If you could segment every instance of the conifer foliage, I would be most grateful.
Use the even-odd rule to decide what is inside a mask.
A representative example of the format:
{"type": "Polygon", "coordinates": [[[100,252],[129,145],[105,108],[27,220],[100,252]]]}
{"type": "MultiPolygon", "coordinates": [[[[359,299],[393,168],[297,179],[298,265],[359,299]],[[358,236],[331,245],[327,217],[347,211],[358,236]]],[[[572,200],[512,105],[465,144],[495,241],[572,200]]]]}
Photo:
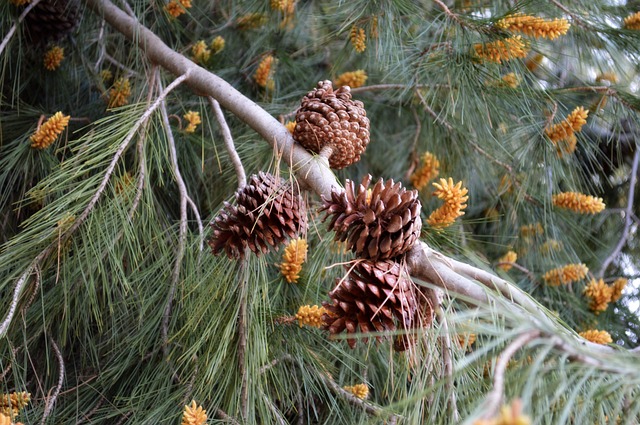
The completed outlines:
{"type": "Polygon", "coordinates": [[[640,246],[637,242],[640,117],[640,2],[417,1],[187,0],[0,0],[0,424],[215,424],[575,424],[640,423],[640,323],[637,306],[640,246]]]}

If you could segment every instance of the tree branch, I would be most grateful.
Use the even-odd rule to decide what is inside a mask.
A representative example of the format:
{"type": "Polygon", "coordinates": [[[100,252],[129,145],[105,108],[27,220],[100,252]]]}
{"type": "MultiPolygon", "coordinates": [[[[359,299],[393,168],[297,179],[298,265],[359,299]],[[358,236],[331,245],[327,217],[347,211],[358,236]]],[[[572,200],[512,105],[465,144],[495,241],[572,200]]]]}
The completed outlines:
{"type": "Polygon", "coordinates": [[[1,54],[13,36],[18,27],[19,24],[23,21],[26,16],[41,0],[35,0],[30,3],[20,15],[17,20],[12,26],[9,30],[0,44],[0,54],[1,54]]]}
{"type": "Polygon", "coordinates": [[[218,102],[213,97],[209,96],[207,97],[217,119],[223,138],[227,152],[234,167],[238,181],[238,190],[242,189],[246,184],[246,175],[240,158],[235,148],[232,136],[222,110],[218,102]]]}
{"type": "Polygon", "coordinates": [[[625,218],[623,231],[617,244],[609,255],[604,260],[598,272],[598,277],[602,278],[606,270],[615,257],[619,254],[626,243],[630,233],[631,225],[633,221],[632,217],[633,213],[635,191],[635,187],[637,180],[638,169],[640,156],[640,149],[636,149],[634,156],[631,170],[627,200],[627,205],[625,209],[625,218]]]}

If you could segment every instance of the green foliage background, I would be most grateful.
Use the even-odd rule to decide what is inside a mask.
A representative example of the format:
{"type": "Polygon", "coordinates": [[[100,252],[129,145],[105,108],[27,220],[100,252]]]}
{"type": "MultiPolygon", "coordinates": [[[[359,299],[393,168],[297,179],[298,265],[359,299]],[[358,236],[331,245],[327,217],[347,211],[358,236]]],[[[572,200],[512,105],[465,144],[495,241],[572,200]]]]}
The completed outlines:
{"type": "MultiPolygon", "coordinates": [[[[506,307],[511,301],[492,293],[490,304],[471,307],[455,294],[445,294],[444,311],[448,327],[439,322],[425,330],[412,353],[394,353],[389,342],[360,342],[355,350],[317,329],[283,324],[277,319],[295,314],[300,305],[322,303],[352,256],[337,251],[317,212],[318,196],[306,194],[310,207],[309,255],[299,284],[287,284],[277,270],[281,252],[250,258],[244,266],[208,251],[208,223],[234,194],[237,181],[209,102],[181,85],[166,98],[180,172],[206,227],[202,234],[190,208],[183,258],[175,265],[180,243],[180,196],[166,131],[158,110],[128,146],[95,207],[73,234],[68,231],[98,191],[116,151],[159,93],[153,81],[155,68],[134,45],[82,4],[79,28],[59,42],[67,57],[54,73],[41,66],[46,45],[32,43],[20,29],[0,55],[0,313],[9,313],[17,283],[24,280],[13,320],[0,341],[1,393],[29,391],[33,400],[18,418],[25,423],[179,423],[183,406],[194,398],[208,410],[210,423],[391,423],[471,423],[482,414],[498,356],[518,336],[538,328],[536,323],[506,307]],[[28,142],[40,118],[60,111],[73,117],[67,132],[47,150],[35,151],[28,142]],[[132,81],[130,105],[107,111],[105,97],[110,85],[99,76],[104,69],[132,81]],[[378,415],[368,414],[333,387],[365,382],[378,415]],[[203,123],[194,134],[185,133],[177,123],[188,110],[200,111],[203,123]],[[239,313],[246,307],[246,356],[238,366],[239,313]],[[454,376],[447,381],[442,342],[451,335],[454,376]],[[456,343],[458,334],[475,333],[478,339],[468,351],[456,343]],[[243,371],[248,384],[246,417],[242,413],[243,371]],[[171,306],[166,336],[162,333],[166,304],[171,306]],[[177,286],[171,279],[178,266],[177,286]]],[[[569,287],[546,287],[541,278],[544,271],[569,263],[587,263],[594,277],[621,237],[638,134],[640,32],[622,28],[622,18],[640,10],[639,2],[552,2],[455,1],[447,15],[437,1],[298,1],[290,24],[266,1],[193,1],[193,7],[176,20],[167,15],[162,2],[127,1],[139,22],[188,58],[194,43],[223,36],[227,46],[203,65],[277,117],[291,118],[301,99],[318,82],[360,68],[368,73],[367,87],[353,90],[354,98],[364,101],[371,124],[371,143],[359,163],[336,173],[339,180],[359,180],[368,173],[410,185],[409,177],[423,151],[433,152],[441,161],[441,176],[463,181],[470,194],[465,217],[443,232],[424,225],[422,238],[434,249],[506,278],[533,296],[549,314],[548,334],[554,334],[594,361],[584,363],[557,348],[551,338],[539,338],[517,353],[506,373],[505,401],[520,397],[533,424],[639,422],[640,359],[627,349],[639,346],[638,292],[631,284],[620,300],[596,316],[581,291],[589,279],[569,287]],[[533,52],[545,56],[539,67],[529,71],[526,58],[493,65],[473,57],[473,45],[505,36],[492,23],[515,12],[570,19],[570,33],[553,41],[526,38],[533,52]],[[574,154],[560,157],[543,132],[555,111],[555,123],[578,106],[592,109],[574,154]],[[573,190],[605,198],[607,210],[593,217],[553,209],[551,194],[573,190]],[[609,355],[586,350],[572,332],[594,328],[610,331],[619,350],[609,355]],[[268,54],[276,56],[273,91],[259,87],[252,78],[261,59],[268,54]],[[494,264],[509,248],[518,251],[521,270],[501,271],[494,264]],[[356,54],[348,38],[354,24],[368,33],[366,52],[356,54]],[[240,29],[237,19],[250,13],[263,13],[266,23],[255,29],[240,29]],[[522,83],[514,89],[494,82],[510,71],[519,75],[522,83]],[[540,223],[545,234],[523,239],[521,226],[540,223]],[[540,255],[540,246],[552,238],[564,248],[549,255],[540,255]],[[606,90],[596,76],[613,71],[619,79],[606,90]],[[516,182],[510,192],[500,185],[504,175],[516,182]]],[[[241,121],[227,113],[237,150],[248,174],[266,170],[293,178],[272,149],[241,121]]],[[[634,214],[630,237],[603,276],[610,280],[620,276],[635,278],[638,272],[637,218],[634,214]]],[[[8,2],[0,2],[1,35],[5,36],[20,10],[8,2]]],[[[422,190],[423,218],[440,205],[428,188],[422,190]]],[[[176,77],[162,71],[165,87],[176,77]]]]}

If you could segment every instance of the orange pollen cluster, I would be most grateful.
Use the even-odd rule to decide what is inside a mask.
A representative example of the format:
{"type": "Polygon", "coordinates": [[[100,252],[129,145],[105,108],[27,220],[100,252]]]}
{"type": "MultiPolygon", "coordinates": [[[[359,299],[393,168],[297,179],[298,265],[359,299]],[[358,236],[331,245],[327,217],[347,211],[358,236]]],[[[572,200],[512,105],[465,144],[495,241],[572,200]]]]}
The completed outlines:
{"type": "Polygon", "coordinates": [[[522,403],[519,399],[515,399],[510,406],[504,406],[501,408],[500,415],[494,418],[485,420],[485,419],[474,421],[473,425],[531,425],[531,422],[530,418],[522,413],[522,403]]]}
{"type": "Polygon", "coordinates": [[[502,80],[503,84],[511,88],[515,88],[519,86],[520,82],[519,78],[515,73],[511,72],[503,76],[501,80],[502,80]]]}
{"type": "Polygon", "coordinates": [[[224,48],[226,43],[224,38],[221,36],[216,36],[212,41],[210,45],[211,50],[212,54],[216,54],[220,52],[225,49],[224,48]]]}
{"type": "Polygon", "coordinates": [[[505,271],[509,271],[513,266],[511,265],[517,262],[517,253],[513,251],[508,251],[507,253],[498,259],[498,263],[506,263],[504,264],[499,264],[498,267],[503,270],[505,271]],[[512,264],[508,264],[508,263],[512,263],[512,264]]]}
{"type": "Polygon", "coordinates": [[[475,44],[474,49],[477,56],[482,59],[500,64],[502,61],[506,61],[518,58],[523,58],[528,54],[529,49],[522,40],[520,35],[492,42],[475,44]]]}
{"type": "Polygon", "coordinates": [[[171,0],[165,7],[165,11],[174,18],[176,18],[185,13],[186,13],[186,9],[191,8],[191,0],[171,0]]]}
{"type": "Polygon", "coordinates": [[[12,418],[13,420],[30,401],[31,394],[26,392],[14,392],[10,394],[0,394],[0,425],[4,423],[13,425],[12,418]]]}
{"type": "Polygon", "coordinates": [[[113,79],[113,75],[111,71],[107,69],[105,69],[100,72],[100,78],[102,79],[103,83],[107,83],[113,79]]]}
{"type": "Polygon", "coordinates": [[[194,44],[191,49],[192,57],[193,61],[199,64],[205,64],[209,59],[211,55],[211,51],[208,47],[204,40],[201,40],[194,44]]]}
{"type": "Polygon", "coordinates": [[[339,87],[344,86],[348,86],[351,88],[357,88],[362,86],[365,84],[368,77],[364,70],[361,69],[356,71],[346,72],[338,76],[334,83],[334,86],[339,87]]]}
{"type": "Polygon", "coordinates": [[[544,229],[541,224],[542,223],[537,222],[535,223],[521,226],[520,231],[521,235],[526,238],[544,234],[544,229]]]}
{"type": "Polygon", "coordinates": [[[605,344],[612,343],[613,341],[610,334],[606,331],[594,330],[587,330],[579,333],[580,336],[589,341],[598,344],[605,344]]]}
{"type": "Polygon", "coordinates": [[[262,26],[266,23],[268,19],[266,15],[261,13],[252,13],[239,17],[236,22],[236,26],[241,30],[247,30],[260,28],[262,26]]]}
{"type": "Polygon", "coordinates": [[[185,405],[183,413],[181,425],[205,425],[207,418],[206,410],[204,410],[201,406],[197,404],[193,399],[190,405],[185,405]]]}
{"type": "Polygon", "coordinates": [[[558,207],[568,209],[578,213],[587,214],[595,214],[600,212],[605,209],[605,205],[602,199],[576,192],[563,192],[552,196],[553,204],[558,207]]]}
{"type": "Polygon", "coordinates": [[[189,110],[183,117],[187,122],[188,120],[188,124],[186,128],[185,127],[185,132],[190,133],[194,133],[197,127],[197,125],[201,124],[201,120],[199,112],[189,110]]]}
{"type": "Polygon", "coordinates": [[[412,184],[416,189],[420,190],[439,175],[440,162],[435,155],[429,152],[425,152],[422,156],[422,166],[413,173],[410,177],[412,184]]]}
{"type": "Polygon", "coordinates": [[[624,26],[626,29],[635,30],[640,30],[640,12],[635,12],[637,13],[632,14],[624,19],[624,26]]]}
{"type": "Polygon", "coordinates": [[[43,62],[45,69],[51,71],[55,70],[59,67],[61,63],[64,58],[64,48],[57,46],[53,46],[45,53],[43,62]]]}
{"type": "Polygon", "coordinates": [[[344,389],[349,392],[353,394],[356,397],[362,400],[366,399],[367,398],[369,393],[369,389],[367,385],[363,383],[362,384],[358,384],[351,386],[345,386],[344,389]]]}
{"type": "Polygon", "coordinates": [[[285,126],[290,133],[293,134],[294,130],[296,126],[296,121],[287,121],[289,122],[285,123],[285,126]]]}
{"type": "Polygon", "coordinates": [[[350,31],[350,40],[352,45],[354,49],[357,53],[363,53],[366,49],[366,35],[364,29],[354,25],[350,31]]]}
{"type": "Polygon", "coordinates": [[[274,83],[272,78],[275,59],[273,55],[266,55],[261,61],[258,66],[254,75],[254,79],[257,85],[261,87],[269,89],[273,88],[274,83]]]}
{"type": "Polygon", "coordinates": [[[311,306],[309,305],[305,305],[300,307],[295,317],[298,321],[301,328],[304,324],[305,325],[312,327],[320,328],[323,324],[322,316],[326,313],[325,308],[320,306],[315,305],[311,306]]]}
{"type": "Polygon", "coordinates": [[[468,190],[462,186],[461,181],[454,185],[452,178],[445,179],[441,178],[439,183],[432,183],[437,188],[433,194],[440,199],[444,200],[444,204],[440,207],[431,213],[427,221],[428,224],[437,228],[443,228],[449,226],[455,221],[457,217],[464,215],[463,209],[467,206],[464,202],[466,202],[468,198],[467,194],[468,190]]]}
{"type": "Polygon", "coordinates": [[[41,149],[45,149],[51,145],[68,125],[71,116],[66,116],[61,112],[57,112],[42,125],[37,130],[30,138],[32,148],[41,149]]]}
{"type": "Polygon", "coordinates": [[[131,94],[131,91],[129,79],[125,78],[119,78],[114,84],[109,93],[108,108],[120,107],[128,104],[128,98],[131,94]]]}
{"type": "Polygon", "coordinates": [[[613,84],[617,83],[618,79],[616,74],[612,72],[603,72],[597,76],[595,81],[597,82],[608,81],[613,84]]]}
{"type": "Polygon", "coordinates": [[[552,125],[545,130],[545,134],[552,142],[556,147],[560,157],[563,153],[570,154],[574,152],[577,142],[575,132],[579,132],[586,121],[589,111],[584,109],[581,105],[572,111],[563,122],[552,125]]]}
{"type": "Polygon", "coordinates": [[[463,333],[457,335],[458,345],[462,348],[466,350],[470,350],[471,349],[471,345],[473,345],[477,338],[476,334],[472,333],[463,333]]]}
{"type": "Polygon", "coordinates": [[[562,243],[558,241],[553,239],[550,239],[545,242],[544,242],[540,248],[540,250],[542,254],[547,255],[554,251],[558,251],[562,249],[562,243]]]}
{"type": "Polygon", "coordinates": [[[622,295],[623,291],[629,281],[625,278],[618,278],[610,286],[612,290],[611,298],[611,302],[615,302],[619,300],[622,295]]]}
{"type": "Polygon", "coordinates": [[[282,274],[289,283],[295,283],[299,280],[299,275],[302,269],[302,265],[306,258],[308,247],[306,239],[297,238],[299,239],[292,239],[286,247],[283,256],[283,261],[280,265],[280,269],[282,274]]]}
{"type": "Polygon", "coordinates": [[[551,286],[558,286],[561,284],[567,284],[581,280],[585,278],[588,272],[588,268],[583,264],[569,264],[564,266],[547,271],[543,276],[545,283],[551,286]]]}
{"type": "Polygon", "coordinates": [[[537,38],[546,38],[552,40],[562,35],[566,34],[570,26],[569,22],[563,18],[548,20],[535,16],[518,13],[519,14],[510,15],[497,22],[496,27],[513,32],[517,32],[537,38]]]}
{"type": "Polygon", "coordinates": [[[594,278],[584,289],[584,293],[590,300],[589,308],[597,314],[602,311],[606,310],[611,299],[613,291],[613,288],[605,284],[603,279],[596,280],[594,278]]]}

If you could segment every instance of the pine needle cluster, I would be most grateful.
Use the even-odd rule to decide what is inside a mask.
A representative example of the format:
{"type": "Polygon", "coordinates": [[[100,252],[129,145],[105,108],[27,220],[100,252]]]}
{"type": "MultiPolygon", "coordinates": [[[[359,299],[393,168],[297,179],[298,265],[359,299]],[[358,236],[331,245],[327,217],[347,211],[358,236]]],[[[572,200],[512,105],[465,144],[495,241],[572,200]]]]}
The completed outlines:
{"type": "Polygon", "coordinates": [[[554,206],[561,208],[570,210],[577,213],[586,214],[597,214],[605,209],[605,205],[602,199],[576,192],[563,192],[552,196],[554,206]]]}

